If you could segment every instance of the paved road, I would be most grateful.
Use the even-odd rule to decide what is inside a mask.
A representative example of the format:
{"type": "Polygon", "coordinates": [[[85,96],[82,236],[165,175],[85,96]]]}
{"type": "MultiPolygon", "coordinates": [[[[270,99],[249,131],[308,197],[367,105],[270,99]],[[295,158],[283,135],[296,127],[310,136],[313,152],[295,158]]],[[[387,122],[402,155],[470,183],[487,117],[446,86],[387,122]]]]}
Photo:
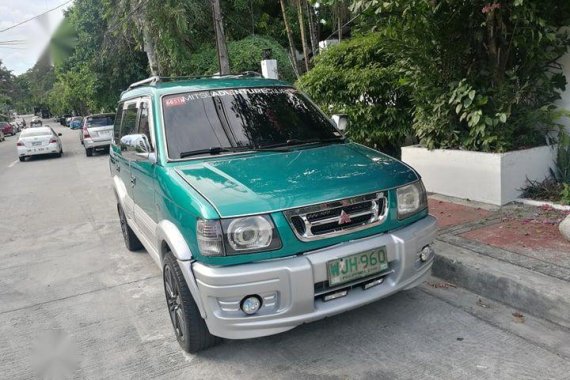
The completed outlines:
{"type": "Polygon", "coordinates": [[[15,137],[9,137],[0,146],[0,379],[34,378],[53,373],[53,378],[195,378],[277,378],[472,379],[491,378],[566,379],[570,378],[570,336],[567,331],[528,317],[524,325],[512,321],[511,310],[498,305],[479,310],[475,304],[477,297],[453,288],[440,291],[427,286],[400,294],[352,312],[310,324],[276,336],[244,341],[228,341],[199,355],[187,355],[180,350],[173,335],[164,301],[160,271],[146,253],[131,253],[124,248],[118,224],[105,154],[87,158],[78,140],[78,133],[49,122],[62,134],[65,154],[62,158],[37,159],[21,163],[16,156],[15,137]]]}

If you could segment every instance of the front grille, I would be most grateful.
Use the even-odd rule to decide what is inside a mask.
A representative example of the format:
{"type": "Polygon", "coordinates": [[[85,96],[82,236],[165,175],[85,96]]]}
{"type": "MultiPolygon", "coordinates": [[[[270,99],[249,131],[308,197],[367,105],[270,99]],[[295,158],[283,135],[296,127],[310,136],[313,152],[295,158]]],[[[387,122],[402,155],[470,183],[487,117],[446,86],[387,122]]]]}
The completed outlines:
{"type": "Polygon", "coordinates": [[[286,211],[285,214],[294,231],[298,238],[304,241],[314,240],[346,234],[358,230],[371,227],[380,224],[385,220],[387,213],[387,200],[384,193],[379,192],[316,205],[309,206],[286,211]]]}

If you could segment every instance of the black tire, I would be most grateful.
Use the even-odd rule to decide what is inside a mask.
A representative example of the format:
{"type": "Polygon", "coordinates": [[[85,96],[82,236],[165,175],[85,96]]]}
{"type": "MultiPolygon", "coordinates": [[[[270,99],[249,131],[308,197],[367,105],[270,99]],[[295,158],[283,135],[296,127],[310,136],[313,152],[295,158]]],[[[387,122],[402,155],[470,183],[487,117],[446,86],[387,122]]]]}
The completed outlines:
{"type": "Polygon", "coordinates": [[[118,212],[120,220],[121,229],[125,244],[127,249],[131,251],[139,251],[144,247],[134,232],[129,226],[127,222],[126,216],[121,206],[117,205],[118,212]]]}
{"type": "Polygon", "coordinates": [[[26,161],[25,160],[25,157],[19,157],[19,161],[22,162],[26,161]]]}
{"type": "Polygon", "coordinates": [[[93,149],[91,148],[86,148],[85,153],[86,151],[86,156],[89,157],[93,156],[93,149]]]}
{"type": "Polygon", "coordinates": [[[201,316],[197,306],[188,287],[182,272],[175,258],[171,252],[167,252],[164,259],[163,276],[163,280],[168,310],[178,343],[184,351],[191,353],[195,353],[216,345],[220,343],[222,339],[211,334],[210,333],[204,320],[201,316]]]}

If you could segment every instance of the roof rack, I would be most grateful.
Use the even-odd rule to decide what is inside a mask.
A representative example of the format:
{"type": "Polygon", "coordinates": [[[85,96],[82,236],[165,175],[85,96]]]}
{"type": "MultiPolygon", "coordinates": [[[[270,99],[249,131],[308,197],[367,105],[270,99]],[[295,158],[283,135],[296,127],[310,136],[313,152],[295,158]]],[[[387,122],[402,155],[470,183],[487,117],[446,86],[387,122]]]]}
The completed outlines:
{"type": "Polygon", "coordinates": [[[222,75],[218,74],[210,75],[188,76],[176,76],[166,77],[156,76],[152,76],[146,79],[133,83],[129,86],[127,90],[147,85],[155,85],[162,82],[168,82],[178,80],[198,79],[207,78],[211,79],[233,77],[250,77],[263,78],[262,74],[254,71],[246,71],[239,74],[228,74],[222,75]]]}

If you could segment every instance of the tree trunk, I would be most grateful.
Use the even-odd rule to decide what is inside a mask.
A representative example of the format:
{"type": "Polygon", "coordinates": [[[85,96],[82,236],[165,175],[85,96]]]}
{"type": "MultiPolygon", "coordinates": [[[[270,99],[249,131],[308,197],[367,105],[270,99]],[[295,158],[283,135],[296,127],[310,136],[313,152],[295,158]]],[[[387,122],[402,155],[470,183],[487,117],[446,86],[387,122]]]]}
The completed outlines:
{"type": "Polygon", "coordinates": [[[310,44],[311,42],[311,50],[314,57],[317,53],[318,49],[318,41],[316,27],[315,25],[313,12],[310,6],[309,5],[308,1],[305,0],[306,9],[308,17],[310,44]]]}
{"type": "Polygon", "coordinates": [[[143,50],[146,52],[149,63],[150,70],[151,72],[151,76],[160,76],[160,71],[158,61],[156,57],[156,54],[154,46],[154,41],[153,41],[149,31],[148,27],[145,22],[142,27],[143,31],[143,50]]]}
{"type": "Polygon", "coordinates": [[[303,4],[304,0],[297,0],[298,20],[299,24],[302,43],[303,52],[305,63],[305,68],[308,73],[309,70],[309,57],[307,44],[306,42],[305,31],[303,11],[303,4]]]}
{"type": "Polygon", "coordinates": [[[212,0],[212,7],[213,13],[214,27],[216,34],[216,43],[220,72],[221,75],[225,75],[230,74],[230,69],[228,53],[227,48],[223,26],[223,21],[221,12],[220,1],[218,0],[212,0]]]}
{"type": "Polygon", "coordinates": [[[280,3],[287,35],[289,44],[291,58],[293,66],[294,71],[297,77],[299,77],[299,73],[296,56],[296,51],[293,38],[291,29],[287,17],[285,4],[285,0],[280,0],[280,3]]]}

